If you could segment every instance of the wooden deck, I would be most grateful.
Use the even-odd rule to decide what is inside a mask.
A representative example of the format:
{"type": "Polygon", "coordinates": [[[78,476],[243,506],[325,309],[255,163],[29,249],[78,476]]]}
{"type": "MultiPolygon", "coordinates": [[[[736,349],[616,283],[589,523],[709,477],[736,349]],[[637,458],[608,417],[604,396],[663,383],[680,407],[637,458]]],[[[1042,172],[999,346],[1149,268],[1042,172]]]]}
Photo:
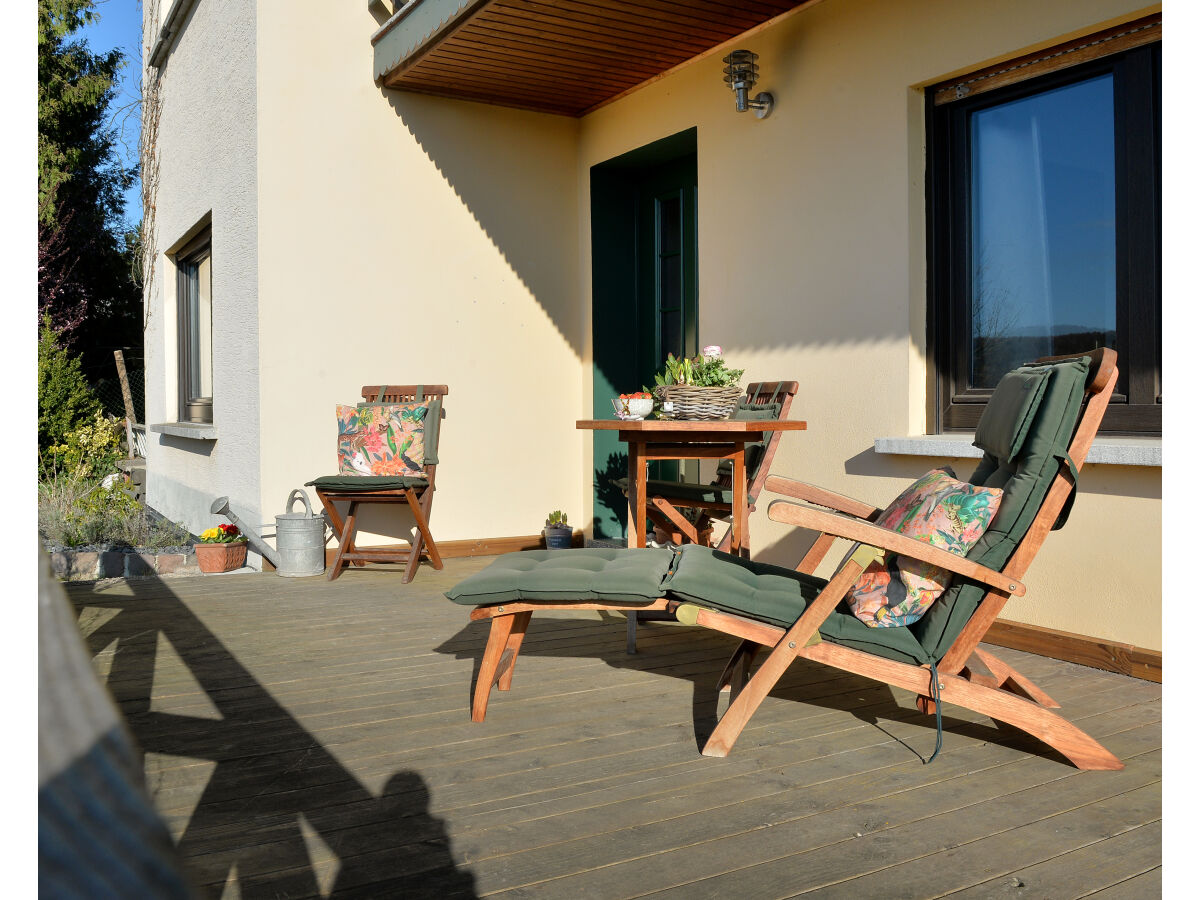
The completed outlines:
{"type": "Polygon", "coordinates": [[[1161,890],[1161,686],[997,647],[995,653],[1038,681],[1073,719],[1127,763],[1120,773],[1079,772],[1039,743],[954,707],[946,707],[944,749],[931,765],[935,721],[914,711],[911,695],[805,662],[794,665],[725,760],[701,757],[698,748],[716,720],[715,681],[732,647],[728,638],[668,622],[641,626],[638,656],[625,655],[624,619],[594,613],[533,619],[511,692],[494,695],[484,724],[469,722],[470,685],[487,631],[441,593],[490,559],[451,559],[440,574],[424,565],[413,584],[402,585],[398,568],[352,569],[336,582],[257,574],[134,580],[68,586],[96,664],[145,752],[147,781],[197,883],[212,897],[738,897],[1092,897],[1110,900],[1158,896],[1161,890]]]}

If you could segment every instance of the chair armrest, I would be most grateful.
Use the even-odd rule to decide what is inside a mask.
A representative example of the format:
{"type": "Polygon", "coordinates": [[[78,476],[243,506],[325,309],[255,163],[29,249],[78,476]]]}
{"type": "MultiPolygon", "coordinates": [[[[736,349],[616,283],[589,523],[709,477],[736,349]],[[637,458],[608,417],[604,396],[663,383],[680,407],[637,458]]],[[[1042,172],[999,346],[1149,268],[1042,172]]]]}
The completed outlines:
{"type": "Polygon", "coordinates": [[[778,475],[771,475],[766,479],[765,488],[770,491],[804,501],[808,503],[833,509],[860,519],[872,520],[881,510],[864,502],[832,492],[816,486],[778,475]]]}
{"type": "Polygon", "coordinates": [[[1027,592],[1024,584],[1009,576],[929,544],[857,519],[781,500],[772,502],[768,509],[769,517],[774,520],[818,531],[894,552],[923,561],[981,583],[1007,595],[1022,596],[1027,592]]]}

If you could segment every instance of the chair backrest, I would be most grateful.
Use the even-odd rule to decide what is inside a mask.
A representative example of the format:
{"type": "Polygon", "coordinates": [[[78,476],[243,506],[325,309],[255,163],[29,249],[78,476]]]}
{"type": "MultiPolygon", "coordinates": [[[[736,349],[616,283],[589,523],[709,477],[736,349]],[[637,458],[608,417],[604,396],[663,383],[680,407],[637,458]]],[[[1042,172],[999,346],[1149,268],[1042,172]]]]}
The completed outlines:
{"type": "MultiPolygon", "coordinates": [[[[737,419],[760,419],[765,418],[784,419],[788,417],[792,402],[798,390],[798,383],[794,381],[762,382],[749,384],[744,398],[739,399],[739,405],[730,418],[737,419]]],[[[763,441],[746,444],[747,485],[749,497],[754,498],[761,494],[782,433],[769,431],[763,433],[763,441]]],[[[713,484],[728,488],[732,483],[732,464],[724,460],[718,467],[716,478],[713,484]]]]}
{"type": "MultiPolygon", "coordinates": [[[[1005,490],[1001,505],[983,538],[968,552],[968,558],[1021,579],[1050,531],[1061,525],[1073,499],[1078,468],[1083,465],[1117,381],[1116,351],[1101,348],[1088,354],[1044,358],[1010,372],[999,383],[980,420],[974,443],[985,451],[969,482],[1005,490]]],[[[959,670],[1000,612],[1007,597],[962,580],[953,584],[911,629],[924,648],[941,661],[939,668],[951,674],[959,670]]]]}
{"type": "Polygon", "coordinates": [[[424,438],[425,453],[424,464],[427,474],[432,474],[438,462],[438,445],[440,434],[440,422],[444,415],[442,407],[443,399],[448,393],[448,387],[444,385],[387,385],[369,385],[361,387],[361,395],[366,402],[406,403],[430,400],[430,410],[426,418],[424,438]]]}

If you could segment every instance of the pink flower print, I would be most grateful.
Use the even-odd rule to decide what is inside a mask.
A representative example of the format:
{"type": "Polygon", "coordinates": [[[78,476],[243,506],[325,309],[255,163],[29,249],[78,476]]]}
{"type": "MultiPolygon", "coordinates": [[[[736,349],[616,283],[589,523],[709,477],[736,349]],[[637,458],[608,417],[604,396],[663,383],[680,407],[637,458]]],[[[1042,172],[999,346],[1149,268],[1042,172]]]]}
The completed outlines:
{"type": "Polygon", "coordinates": [[[378,456],[382,454],[384,443],[380,431],[374,428],[363,430],[363,444],[368,453],[374,456],[378,456]]]}

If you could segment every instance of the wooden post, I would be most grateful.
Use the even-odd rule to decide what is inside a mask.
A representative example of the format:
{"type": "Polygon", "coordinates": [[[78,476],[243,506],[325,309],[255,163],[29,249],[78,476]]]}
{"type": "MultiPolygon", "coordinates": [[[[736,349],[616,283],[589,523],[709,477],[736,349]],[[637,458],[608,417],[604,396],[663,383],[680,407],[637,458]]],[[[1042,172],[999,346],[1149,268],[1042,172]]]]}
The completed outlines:
{"type": "Polygon", "coordinates": [[[128,378],[124,362],[122,350],[117,349],[114,353],[123,399],[126,416],[130,424],[136,424],[136,417],[128,378]]]}

